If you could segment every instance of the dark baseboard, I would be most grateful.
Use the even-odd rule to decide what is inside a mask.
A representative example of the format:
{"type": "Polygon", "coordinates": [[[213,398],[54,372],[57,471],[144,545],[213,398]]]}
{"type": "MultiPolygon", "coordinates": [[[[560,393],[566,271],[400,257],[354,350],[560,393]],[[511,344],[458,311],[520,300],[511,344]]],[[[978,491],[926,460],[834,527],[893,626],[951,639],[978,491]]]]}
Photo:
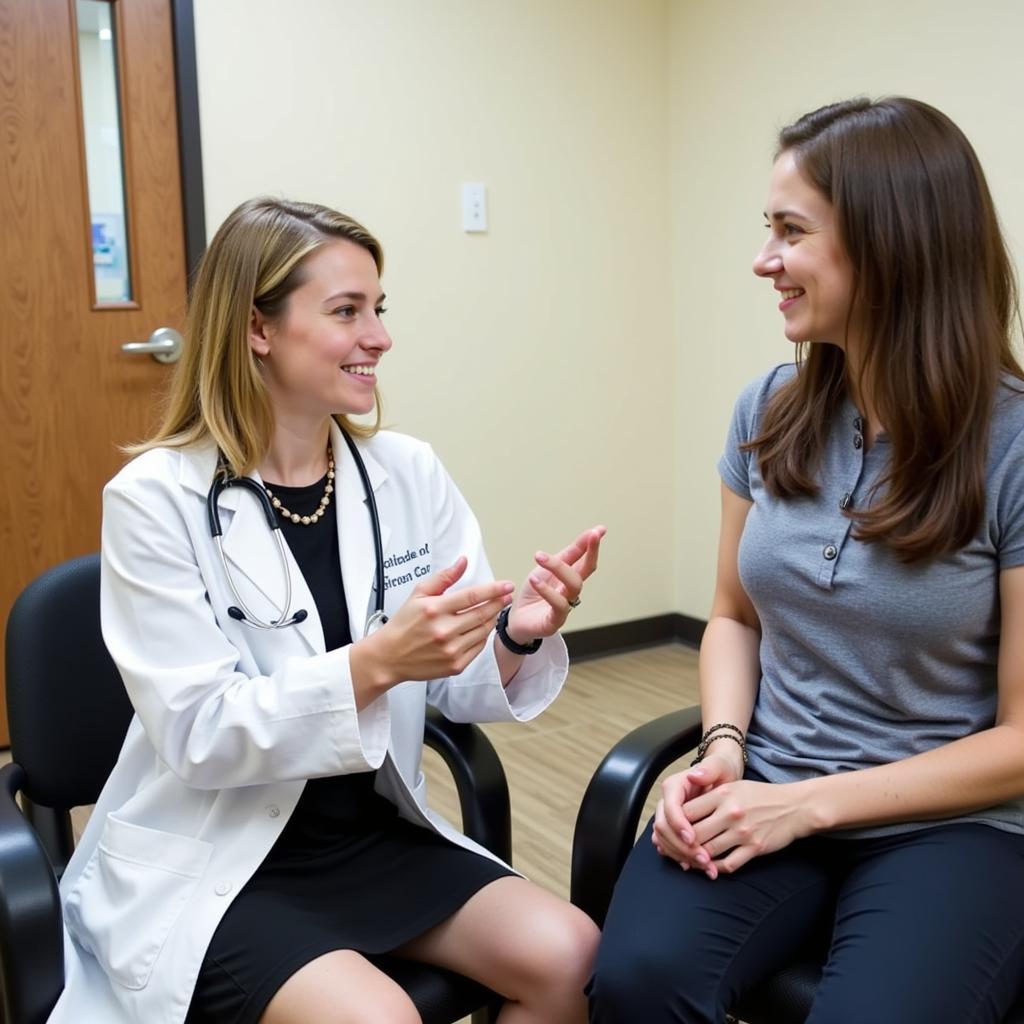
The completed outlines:
{"type": "Polygon", "coordinates": [[[695,649],[699,648],[707,622],[703,620],[674,612],[673,617],[675,624],[675,638],[680,642],[695,649]]]}
{"type": "Polygon", "coordinates": [[[698,648],[706,623],[702,620],[678,613],[667,613],[662,615],[563,633],[572,661],[577,661],[639,649],[660,644],[678,642],[694,648],[698,648]]]}

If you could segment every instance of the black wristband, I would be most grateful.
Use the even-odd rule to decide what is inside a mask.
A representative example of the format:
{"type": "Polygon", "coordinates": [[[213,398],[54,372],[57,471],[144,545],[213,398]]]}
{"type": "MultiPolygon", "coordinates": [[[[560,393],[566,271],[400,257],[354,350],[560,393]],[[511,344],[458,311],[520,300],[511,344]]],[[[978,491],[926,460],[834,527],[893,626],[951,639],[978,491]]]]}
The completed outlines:
{"type": "Polygon", "coordinates": [[[521,644],[512,639],[507,632],[507,625],[509,614],[509,607],[505,607],[498,615],[496,625],[497,636],[505,647],[514,654],[525,656],[535,653],[540,647],[543,639],[534,639],[528,644],[521,644]]]}

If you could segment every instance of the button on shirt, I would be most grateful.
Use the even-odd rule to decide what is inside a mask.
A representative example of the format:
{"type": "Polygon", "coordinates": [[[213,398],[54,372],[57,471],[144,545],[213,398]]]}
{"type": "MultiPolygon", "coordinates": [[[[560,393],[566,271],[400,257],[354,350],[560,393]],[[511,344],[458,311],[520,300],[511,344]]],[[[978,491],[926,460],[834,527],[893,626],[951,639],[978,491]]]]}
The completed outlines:
{"type": "MultiPolygon", "coordinates": [[[[766,492],[755,455],[739,446],[757,436],[762,415],[773,392],[796,375],[790,363],[776,368],[749,385],[739,397],[719,470],[726,486],[752,503],[739,547],[739,577],[761,620],[761,680],[747,740],[751,766],[771,781],[793,781],[896,761],[992,726],[997,708],[996,673],[999,644],[998,572],[1024,563],[1024,404],[1023,385],[1008,378],[998,391],[991,431],[984,518],[976,535],[963,550],[921,563],[901,564],[885,545],[855,540],[849,511],[871,506],[872,488],[886,468],[890,446],[884,435],[866,448],[861,413],[847,400],[835,411],[818,475],[819,493],[782,500],[766,492]]],[[[973,820],[1024,833],[1024,800],[961,816],[958,820],[973,820]]],[[[857,830],[855,834],[866,835],[925,827],[909,824],[857,830]]]]}

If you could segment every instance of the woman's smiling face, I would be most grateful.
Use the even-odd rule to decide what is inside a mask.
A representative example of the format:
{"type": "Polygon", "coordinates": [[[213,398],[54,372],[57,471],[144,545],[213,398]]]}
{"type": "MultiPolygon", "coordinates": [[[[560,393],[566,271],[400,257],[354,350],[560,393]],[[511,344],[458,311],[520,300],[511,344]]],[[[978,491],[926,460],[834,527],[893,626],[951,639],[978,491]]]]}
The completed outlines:
{"type": "Polygon", "coordinates": [[[302,282],[288,297],[284,312],[277,321],[268,321],[255,314],[249,343],[262,359],[264,376],[276,413],[297,413],[315,416],[336,414],[362,414],[372,411],[375,402],[376,366],[393,344],[381,320],[383,296],[376,265],[370,252],[352,241],[340,239],[327,242],[303,261],[302,282]]]}
{"type": "Polygon", "coordinates": [[[847,349],[857,327],[850,316],[854,287],[853,268],[841,242],[833,206],[801,173],[792,151],[784,151],[773,166],[765,215],[770,235],[752,264],[756,275],[770,279],[781,298],[779,309],[784,314],[784,334],[792,342],[825,342],[847,349]]]}

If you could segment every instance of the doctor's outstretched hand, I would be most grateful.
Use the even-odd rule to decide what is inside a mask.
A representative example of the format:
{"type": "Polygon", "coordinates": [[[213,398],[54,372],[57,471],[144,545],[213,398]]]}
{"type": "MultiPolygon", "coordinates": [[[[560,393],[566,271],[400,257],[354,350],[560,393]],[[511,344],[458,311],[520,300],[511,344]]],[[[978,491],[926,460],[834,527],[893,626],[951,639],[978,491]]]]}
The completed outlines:
{"type": "Polygon", "coordinates": [[[525,643],[557,633],[579,600],[584,581],[595,571],[604,526],[589,529],[558,554],[536,552],[537,565],[513,601],[514,585],[511,581],[490,581],[451,591],[467,569],[466,557],[422,580],[386,625],[352,645],[349,657],[351,676],[357,708],[361,709],[393,686],[405,680],[430,680],[460,674],[482,650],[494,628],[498,613],[512,601],[507,630],[512,639],[525,643]]]}
{"type": "Polygon", "coordinates": [[[498,614],[512,599],[514,584],[509,581],[492,581],[450,591],[467,570],[467,559],[461,555],[454,564],[423,579],[386,624],[353,645],[350,654],[350,665],[357,706],[361,708],[391,687],[405,680],[430,680],[460,674],[481,651],[492,631],[498,614]]]}
{"type": "Polygon", "coordinates": [[[586,531],[564,549],[556,554],[538,551],[535,556],[537,567],[528,576],[511,606],[507,626],[508,635],[517,642],[528,643],[532,640],[551,636],[562,628],[570,612],[579,604],[584,582],[593,574],[597,567],[600,543],[607,530],[604,526],[597,526],[586,531]]]}

